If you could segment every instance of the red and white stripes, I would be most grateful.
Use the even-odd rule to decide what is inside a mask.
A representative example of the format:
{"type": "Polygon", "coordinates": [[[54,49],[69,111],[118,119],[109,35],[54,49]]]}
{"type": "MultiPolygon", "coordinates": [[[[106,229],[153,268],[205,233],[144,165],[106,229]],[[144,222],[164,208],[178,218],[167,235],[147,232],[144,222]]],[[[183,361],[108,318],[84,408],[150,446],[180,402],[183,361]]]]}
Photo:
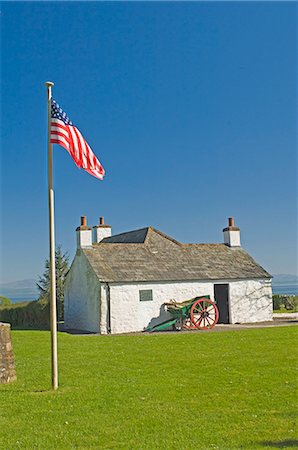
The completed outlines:
{"type": "Polygon", "coordinates": [[[105,174],[104,168],[98,160],[85,140],[78,129],[72,125],[66,125],[62,120],[51,117],[51,143],[60,145],[67,150],[79,168],[82,168],[92,175],[102,180],[105,174]]]}

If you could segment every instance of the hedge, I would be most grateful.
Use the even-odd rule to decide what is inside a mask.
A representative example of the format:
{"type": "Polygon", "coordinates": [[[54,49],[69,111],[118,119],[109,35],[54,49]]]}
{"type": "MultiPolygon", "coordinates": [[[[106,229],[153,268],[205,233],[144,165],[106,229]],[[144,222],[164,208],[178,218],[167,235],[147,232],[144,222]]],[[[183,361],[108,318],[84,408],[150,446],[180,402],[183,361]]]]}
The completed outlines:
{"type": "Polygon", "coordinates": [[[49,303],[45,300],[39,300],[35,301],[27,302],[22,302],[0,307],[0,321],[3,322],[10,323],[13,328],[22,328],[45,329],[49,329],[49,303]]]}

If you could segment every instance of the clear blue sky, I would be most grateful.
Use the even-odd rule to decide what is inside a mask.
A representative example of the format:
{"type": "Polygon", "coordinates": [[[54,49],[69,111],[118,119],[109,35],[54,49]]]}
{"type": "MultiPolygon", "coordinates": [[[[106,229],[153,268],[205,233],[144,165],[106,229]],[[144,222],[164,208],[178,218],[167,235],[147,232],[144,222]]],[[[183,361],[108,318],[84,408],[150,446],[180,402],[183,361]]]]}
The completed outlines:
{"type": "Polygon", "coordinates": [[[90,226],[94,226],[102,214],[116,233],[151,225],[183,242],[222,242],[222,229],[231,215],[240,227],[243,246],[271,273],[295,273],[297,242],[296,228],[297,72],[297,4],[284,2],[252,3],[115,3],[26,3],[2,3],[2,115],[1,238],[1,282],[37,277],[42,272],[48,252],[47,158],[46,153],[47,126],[45,80],[55,81],[54,96],[83,134],[106,169],[106,179],[101,182],[76,167],[67,152],[62,147],[54,146],[54,165],[56,220],[56,242],[73,257],[75,249],[75,229],[81,215],[87,215],[90,226]]]}

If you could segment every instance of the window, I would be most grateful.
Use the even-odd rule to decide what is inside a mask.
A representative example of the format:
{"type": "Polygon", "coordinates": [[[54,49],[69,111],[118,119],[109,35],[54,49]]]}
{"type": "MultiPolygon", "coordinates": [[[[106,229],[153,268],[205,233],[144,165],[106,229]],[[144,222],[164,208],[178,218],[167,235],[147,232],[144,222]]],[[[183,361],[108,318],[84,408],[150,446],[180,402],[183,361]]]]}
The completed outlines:
{"type": "Polygon", "coordinates": [[[153,299],[152,290],[140,290],[139,293],[139,300],[142,301],[152,301],[153,299]]]}

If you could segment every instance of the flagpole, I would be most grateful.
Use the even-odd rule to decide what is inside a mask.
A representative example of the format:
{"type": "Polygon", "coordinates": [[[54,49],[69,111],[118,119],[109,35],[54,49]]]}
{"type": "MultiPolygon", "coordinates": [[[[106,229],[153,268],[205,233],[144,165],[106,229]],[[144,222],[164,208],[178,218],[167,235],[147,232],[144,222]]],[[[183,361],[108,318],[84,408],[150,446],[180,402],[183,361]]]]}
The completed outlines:
{"type": "Polygon", "coordinates": [[[52,161],[53,163],[52,152],[52,145],[50,140],[51,124],[51,103],[53,82],[49,81],[45,83],[47,87],[48,122],[48,191],[49,213],[49,233],[50,255],[50,317],[51,339],[51,350],[52,372],[52,389],[58,389],[58,368],[57,345],[57,324],[56,301],[56,285],[55,262],[55,240],[54,217],[54,201],[53,178],[52,161]]]}

